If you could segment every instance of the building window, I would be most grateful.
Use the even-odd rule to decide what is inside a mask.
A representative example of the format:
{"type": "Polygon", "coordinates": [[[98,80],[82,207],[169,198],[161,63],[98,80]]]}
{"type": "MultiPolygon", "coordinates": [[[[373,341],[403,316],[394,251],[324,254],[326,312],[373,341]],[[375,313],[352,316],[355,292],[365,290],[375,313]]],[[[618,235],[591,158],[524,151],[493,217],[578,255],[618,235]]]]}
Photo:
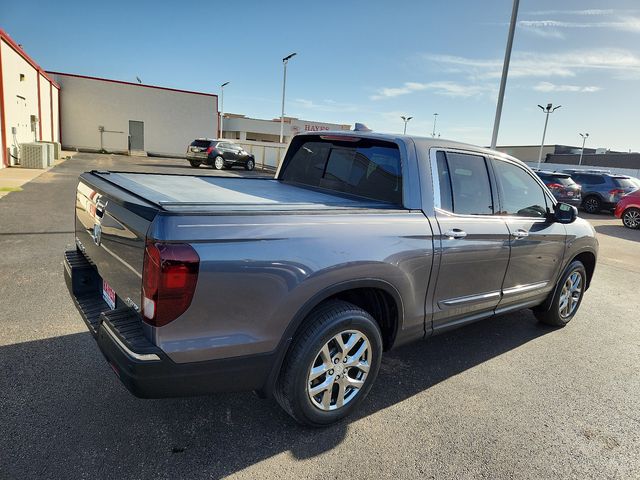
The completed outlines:
{"type": "Polygon", "coordinates": [[[25,74],[21,74],[23,73],[19,74],[20,81],[23,82],[25,79],[25,74]]]}

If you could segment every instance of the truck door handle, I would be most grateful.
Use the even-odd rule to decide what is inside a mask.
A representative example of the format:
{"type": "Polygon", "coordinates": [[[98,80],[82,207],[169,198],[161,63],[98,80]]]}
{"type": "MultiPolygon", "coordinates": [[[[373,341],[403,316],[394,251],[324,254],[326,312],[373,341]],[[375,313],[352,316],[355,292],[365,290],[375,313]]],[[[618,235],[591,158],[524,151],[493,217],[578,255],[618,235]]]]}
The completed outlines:
{"type": "Polygon", "coordinates": [[[512,236],[517,239],[519,238],[523,238],[528,237],[529,233],[528,231],[521,229],[519,229],[511,233],[512,236]]]}
{"type": "Polygon", "coordinates": [[[455,228],[445,231],[444,234],[445,236],[450,238],[459,239],[463,238],[467,236],[466,232],[460,229],[455,228]]]}

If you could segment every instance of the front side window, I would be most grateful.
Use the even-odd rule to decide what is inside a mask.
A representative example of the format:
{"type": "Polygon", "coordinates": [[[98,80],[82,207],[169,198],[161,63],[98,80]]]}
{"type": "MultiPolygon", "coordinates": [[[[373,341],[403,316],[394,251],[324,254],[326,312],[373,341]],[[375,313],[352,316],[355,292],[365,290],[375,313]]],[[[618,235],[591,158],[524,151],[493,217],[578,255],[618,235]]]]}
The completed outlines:
{"type": "Polygon", "coordinates": [[[440,208],[460,215],[490,215],[494,214],[491,187],[485,158],[478,155],[438,151],[436,157],[440,190],[440,208]]]}
{"type": "Polygon", "coordinates": [[[513,164],[499,160],[494,160],[494,166],[495,174],[501,190],[501,201],[502,207],[501,214],[506,215],[540,218],[545,218],[548,212],[546,198],[543,188],[534,179],[530,174],[523,169],[513,164]]]}

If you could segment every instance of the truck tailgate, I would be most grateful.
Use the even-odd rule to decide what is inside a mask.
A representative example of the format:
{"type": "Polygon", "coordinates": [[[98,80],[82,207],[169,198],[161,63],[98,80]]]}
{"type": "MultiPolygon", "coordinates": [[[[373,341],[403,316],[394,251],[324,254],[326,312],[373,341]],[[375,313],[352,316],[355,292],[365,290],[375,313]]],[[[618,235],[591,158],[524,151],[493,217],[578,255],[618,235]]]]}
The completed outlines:
{"type": "Polygon", "coordinates": [[[138,310],[140,304],[142,273],[146,233],[158,210],[156,206],[91,173],[86,173],[80,176],[76,194],[75,215],[75,228],[76,244],[83,254],[96,268],[102,280],[107,282],[109,287],[114,290],[118,298],[117,307],[125,304],[138,310]]]}

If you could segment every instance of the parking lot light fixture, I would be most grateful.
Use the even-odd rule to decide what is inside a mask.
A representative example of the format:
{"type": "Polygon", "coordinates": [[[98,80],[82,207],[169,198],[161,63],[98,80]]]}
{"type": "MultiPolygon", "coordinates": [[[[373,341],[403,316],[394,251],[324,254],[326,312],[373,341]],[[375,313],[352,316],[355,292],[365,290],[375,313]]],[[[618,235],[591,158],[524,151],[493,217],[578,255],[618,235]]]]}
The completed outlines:
{"type": "Polygon", "coordinates": [[[435,138],[436,134],[436,125],[438,113],[434,113],[434,122],[432,134],[432,137],[435,138]]]}
{"type": "Polygon", "coordinates": [[[583,157],[585,144],[586,140],[589,136],[589,133],[579,133],[579,134],[582,138],[582,145],[581,152],[578,165],[581,165],[583,157]]]}
{"type": "Polygon", "coordinates": [[[284,129],[284,117],[285,99],[286,79],[287,65],[289,60],[297,54],[295,52],[290,54],[282,59],[283,63],[283,77],[282,100],[281,116],[280,127],[280,143],[283,143],[284,135],[283,137],[284,129]]]}
{"type": "Polygon", "coordinates": [[[220,138],[223,138],[223,134],[224,114],[224,87],[228,85],[231,82],[227,81],[220,86],[221,92],[221,99],[220,126],[220,138]]]}
{"type": "Polygon", "coordinates": [[[540,169],[542,155],[544,144],[546,133],[548,123],[549,115],[562,106],[558,105],[554,107],[552,103],[548,103],[546,107],[539,105],[538,106],[545,114],[545,122],[543,132],[538,161],[537,168],[540,169]]]}
{"type": "Polygon", "coordinates": [[[403,120],[404,124],[404,129],[403,134],[406,134],[407,124],[413,117],[409,116],[410,117],[401,116],[400,118],[403,120]]]}

